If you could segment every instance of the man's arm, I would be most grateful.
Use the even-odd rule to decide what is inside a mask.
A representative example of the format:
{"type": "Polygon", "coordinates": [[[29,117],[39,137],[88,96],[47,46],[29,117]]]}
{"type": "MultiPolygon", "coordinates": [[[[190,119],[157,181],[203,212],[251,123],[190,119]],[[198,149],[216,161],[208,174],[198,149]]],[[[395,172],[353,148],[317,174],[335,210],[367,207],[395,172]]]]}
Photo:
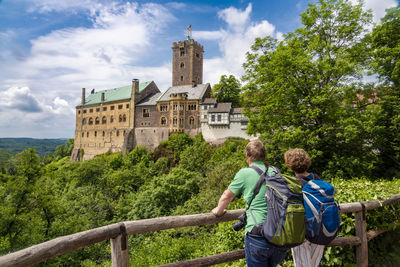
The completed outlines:
{"type": "Polygon", "coordinates": [[[234,199],[236,195],[229,189],[226,189],[223,193],[219,200],[218,205],[218,206],[214,208],[211,212],[216,216],[218,217],[223,215],[226,211],[226,209],[230,202],[234,199]]]}

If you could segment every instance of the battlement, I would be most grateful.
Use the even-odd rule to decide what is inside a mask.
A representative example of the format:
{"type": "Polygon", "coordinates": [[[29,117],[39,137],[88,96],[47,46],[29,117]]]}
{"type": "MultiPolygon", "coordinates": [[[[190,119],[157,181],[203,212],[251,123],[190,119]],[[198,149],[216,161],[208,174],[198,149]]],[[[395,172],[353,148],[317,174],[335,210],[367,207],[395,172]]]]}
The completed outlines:
{"type": "Polygon", "coordinates": [[[195,45],[199,47],[201,47],[202,50],[204,50],[203,46],[194,40],[192,39],[188,40],[186,40],[177,42],[173,42],[172,48],[175,49],[182,48],[186,46],[195,45]]]}

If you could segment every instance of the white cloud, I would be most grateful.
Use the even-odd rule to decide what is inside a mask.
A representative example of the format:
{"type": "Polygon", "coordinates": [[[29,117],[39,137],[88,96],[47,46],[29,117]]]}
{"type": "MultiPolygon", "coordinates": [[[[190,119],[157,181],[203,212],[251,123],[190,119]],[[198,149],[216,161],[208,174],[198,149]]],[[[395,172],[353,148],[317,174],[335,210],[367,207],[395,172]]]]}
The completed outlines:
{"type": "Polygon", "coordinates": [[[246,52],[250,50],[251,45],[253,44],[256,37],[263,37],[268,35],[278,37],[282,36],[280,32],[275,32],[275,26],[265,20],[258,22],[252,22],[250,17],[252,9],[252,5],[250,3],[245,10],[242,10],[232,7],[222,10],[218,13],[219,18],[223,20],[226,24],[226,28],[215,31],[193,31],[193,37],[200,40],[217,40],[221,56],[213,59],[205,59],[204,64],[204,81],[209,82],[212,84],[218,83],[221,75],[225,74],[229,75],[231,74],[239,78],[243,75],[243,70],[242,65],[246,59],[246,52]]]}
{"type": "Polygon", "coordinates": [[[220,31],[193,31],[192,36],[194,39],[205,40],[217,40],[222,38],[223,37],[223,33],[220,31]]]}
{"type": "MultiPolygon", "coordinates": [[[[380,20],[386,13],[386,9],[397,6],[398,2],[395,0],[365,0],[364,9],[368,10],[369,9],[373,10],[372,11],[373,17],[374,22],[380,22],[380,20]]],[[[357,0],[351,0],[352,4],[357,4],[357,0]]]]}
{"type": "Polygon", "coordinates": [[[18,110],[24,112],[39,112],[42,110],[37,99],[32,95],[28,87],[12,87],[7,90],[3,92],[0,92],[0,111],[8,109],[18,110]]]}

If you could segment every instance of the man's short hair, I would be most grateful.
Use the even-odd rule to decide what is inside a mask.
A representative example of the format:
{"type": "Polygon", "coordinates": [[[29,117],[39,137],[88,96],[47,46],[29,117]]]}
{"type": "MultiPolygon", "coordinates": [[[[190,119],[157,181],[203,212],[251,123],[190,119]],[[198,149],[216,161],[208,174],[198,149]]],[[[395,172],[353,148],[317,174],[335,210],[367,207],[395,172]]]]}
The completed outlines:
{"type": "Polygon", "coordinates": [[[297,173],[302,173],[308,170],[308,169],[311,165],[311,159],[308,153],[304,150],[300,148],[294,148],[296,149],[291,149],[287,151],[284,155],[285,164],[292,170],[297,173]]]}
{"type": "Polygon", "coordinates": [[[253,140],[255,141],[250,141],[247,145],[245,149],[245,153],[248,158],[249,158],[251,162],[258,161],[264,161],[266,156],[266,149],[264,145],[261,141],[257,140],[253,140]]]}

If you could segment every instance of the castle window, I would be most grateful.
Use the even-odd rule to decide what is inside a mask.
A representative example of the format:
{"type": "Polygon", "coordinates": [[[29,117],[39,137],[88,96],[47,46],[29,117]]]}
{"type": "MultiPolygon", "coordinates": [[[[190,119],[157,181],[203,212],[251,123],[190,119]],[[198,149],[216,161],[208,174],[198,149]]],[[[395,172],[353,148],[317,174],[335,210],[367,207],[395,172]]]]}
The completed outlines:
{"type": "Polygon", "coordinates": [[[84,136],[84,132],[82,132],[82,139],[84,136]]]}
{"type": "Polygon", "coordinates": [[[118,105],[118,109],[122,109],[123,107],[123,105],[118,105]]]}
{"type": "Polygon", "coordinates": [[[103,116],[102,119],[102,124],[106,124],[106,116],[103,116]]]}
{"type": "Polygon", "coordinates": [[[184,56],[185,54],[184,48],[180,48],[180,56],[184,56]]]}
{"type": "Polygon", "coordinates": [[[123,119],[121,113],[119,116],[119,122],[122,122],[123,119]]]}
{"type": "Polygon", "coordinates": [[[211,115],[211,121],[214,122],[215,122],[215,115],[211,115]]]}
{"type": "Polygon", "coordinates": [[[185,64],[183,62],[180,64],[180,68],[184,68],[185,64]]]}
{"type": "Polygon", "coordinates": [[[99,117],[96,117],[95,122],[96,125],[100,124],[100,120],[99,117]]]}
{"type": "Polygon", "coordinates": [[[119,130],[116,131],[116,136],[119,136],[119,130]]]}
{"type": "Polygon", "coordinates": [[[102,134],[103,137],[105,137],[105,131],[103,131],[102,134]]]}
{"type": "Polygon", "coordinates": [[[100,108],[96,108],[96,112],[99,112],[100,110],[100,108]]]}
{"type": "Polygon", "coordinates": [[[166,119],[167,118],[163,117],[161,119],[161,125],[166,125],[166,119]]]}
{"type": "Polygon", "coordinates": [[[199,58],[200,58],[200,54],[198,53],[196,53],[196,57],[199,58]]]}
{"type": "Polygon", "coordinates": [[[80,110],[78,110],[78,114],[80,114],[80,110]]]}
{"type": "Polygon", "coordinates": [[[83,111],[83,114],[86,114],[87,112],[87,110],[85,108],[83,111]]]}
{"type": "Polygon", "coordinates": [[[125,137],[126,132],[124,129],[123,134],[125,137]]]}
{"type": "Polygon", "coordinates": [[[191,104],[189,105],[188,106],[188,110],[196,110],[196,104],[191,104]]]}
{"type": "Polygon", "coordinates": [[[182,77],[181,75],[180,80],[183,81],[184,79],[183,75],[182,77]]]}
{"type": "Polygon", "coordinates": [[[114,119],[114,117],[112,115],[110,118],[110,123],[113,123],[114,119]]]}
{"type": "Polygon", "coordinates": [[[177,125],[177,118],[175,116],[173,119],[173,125],[177,125]]]}
{"type": "Polygon", "coordinates": [[[178,105],[174,104],[173,106],[173,110],[176,111],[178,109],[178,105]]]}
{"type": "Polygon", "coordinates": [[[97,137],[97,131],[95,131],[94,134],[95,137],[97,137]]]}
{"type": "Polygon", "coordinates": [[[143,110],[143,117],[149,117],[149,109],[145,108],[143,110]]]}
{"type": "Polygon", "coordinates": [[[160,111],[168,111],[168,105],[160,105],[160,111]]]}
{"type": "Polygon", "coordinates": [[[123,114],[123,122],[126,122],[126,116],[127,115],[123,114]]]}
{"type": "Polygon", "coordinates": [[[183,125],[184,119],[182,118],[179,119],[179,124],[182,125],[183,125]]]}
{"type": "Polygon", "coordinates": [[[114,110],[114,106],[110,106],[110,110],[114,110]]]}
{"type": "Polygon", "coordinates": [[[220,122],[221,122],[221,117],[223,116],[219,115],[217,117],[217,121],[220,122]]]}
{"type": "Polygon", "coordinates": [[[89,112],[92,113],[93,113],[93,109],[90,109],[89,112]]]}
{"type": "Polygon", "coordinates": [[[91,118],[89,118],[88,124],[91,125],[93,124],[93,119],[91,118]]]}
{"type": "Polygon", "coordinates": [[[129,108],[129,104],[126,104],[126,108],[128,109],[129,108]]]}
{"type": "Polygon", "coordinates": [[[103,111],[107,111],[107,107],[103,107],[103,111]]]}
{"type": "Polygon", "coordinates": [[[87,137],[89,137],[89,132],[87,132],[87,137]]]}
{"type": "Polygon", "coordinates": [[[82,121],[82,125],[86,125],[87,121],[85,117],[82,121]]]}
{"type": "Polygon", "coordinates": [[[183,111],[184,109],[184,105],[181,104],[179,108],[180,111],[183,111]]]}
{"type": "Polygon", "coordinates": [[[190,126],[194,126],[194,118],[192,117],[191,116],[189,122],[190,126]]]}

